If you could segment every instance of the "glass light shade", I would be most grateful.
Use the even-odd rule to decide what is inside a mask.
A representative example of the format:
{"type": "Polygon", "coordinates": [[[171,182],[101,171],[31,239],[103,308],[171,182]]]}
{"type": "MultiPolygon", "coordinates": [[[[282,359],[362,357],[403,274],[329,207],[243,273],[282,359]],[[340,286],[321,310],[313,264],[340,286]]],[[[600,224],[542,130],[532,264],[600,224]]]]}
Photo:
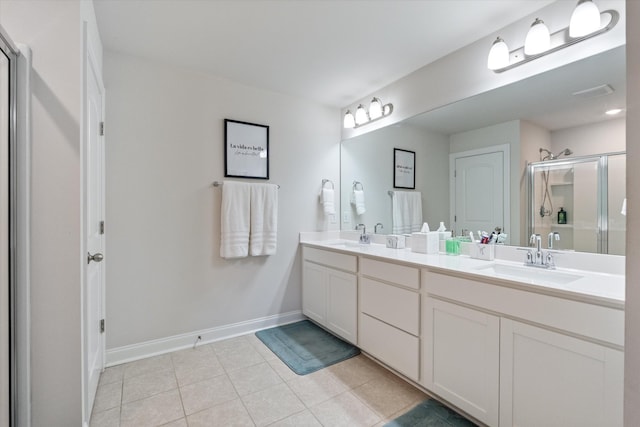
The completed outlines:
{"type": "Polygon", "coordinates": [[[357,108],[355,114],[355,121],[356,125],[361,125],[369,121],[369,118],[365,109],[363,105],[361,103],[357,108]]]}
{"type": "Polygon", "coordinates": [[[627,200],[628,199],[624,198],[621,210],[621,214],[625,216],[627,215],[627,200]]]}
{"type": "Polygon", "coordinates": [[[613,108],[615,109],[612,109],[605,111],[605,114],[610,115],[616,115],[622,112],[622,109],[618,108],[613,108]]]}
{"type": "Polygon", "coordinates": [[[588,35],[598,30],[600,27],[601,22],[600,17],[600,11],[593,1],[589,0],[580,0],[573,12],[571,17],[569,29],[569,35],[574,38],[588,35]]]}
{"type": "Polygon", "coordinates": [[[383,107],[382,103],[378,98],[374,97],[371,102],[369,109],[369,116],[371,120],[375,120],[383,115],[383,107]]]}
{"type": "Polygon", "coordinates": [[[355,119],[352,113],[348,110],[344,116],[343,125],[344,128],[354,128],[355,126],[355,119]]]}
{"type": "Polygon", "coordinates": [[[549,30],[542,20],[537,18],[532,25],[528,32],[525,40],[524,51],[526,55],[536,55],[544,52],[550,48],[550,34],[549,30]]]}
{"type": "Polygon", "coordinates": [[[494,70],[503,68],[509,65],[509,50],[507,44],[499,36],[494,42],[490,50],[488,57],[487,66],[490,70],[494,70]]]}

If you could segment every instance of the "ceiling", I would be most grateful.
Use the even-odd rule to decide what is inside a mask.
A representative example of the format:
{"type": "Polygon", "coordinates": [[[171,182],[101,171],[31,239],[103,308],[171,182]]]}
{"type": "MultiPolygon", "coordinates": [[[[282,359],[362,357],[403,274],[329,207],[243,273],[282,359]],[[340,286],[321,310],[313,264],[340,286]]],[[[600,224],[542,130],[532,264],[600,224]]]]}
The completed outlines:
{"type": "Polygon", "coordinates": [[[99,29],[105,49],[201,71],[251,86],[308,99],[325,105],[342,108],[448,54],[496,31],[552,2],[551,0],[239,0],[94,0],[99,29]]]}

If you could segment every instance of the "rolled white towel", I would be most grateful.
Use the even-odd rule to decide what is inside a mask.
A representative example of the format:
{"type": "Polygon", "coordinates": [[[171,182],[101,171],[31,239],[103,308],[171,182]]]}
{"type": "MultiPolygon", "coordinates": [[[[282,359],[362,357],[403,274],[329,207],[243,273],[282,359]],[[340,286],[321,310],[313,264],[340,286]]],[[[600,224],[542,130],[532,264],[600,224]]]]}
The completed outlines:
{"type": "Polygon", "coordinates": [[[334,189],[328,188],[323,188],[321,195],[321,202],[323,206],[325,216],[326,215],[335,215],[335,196],[334,189]]]}

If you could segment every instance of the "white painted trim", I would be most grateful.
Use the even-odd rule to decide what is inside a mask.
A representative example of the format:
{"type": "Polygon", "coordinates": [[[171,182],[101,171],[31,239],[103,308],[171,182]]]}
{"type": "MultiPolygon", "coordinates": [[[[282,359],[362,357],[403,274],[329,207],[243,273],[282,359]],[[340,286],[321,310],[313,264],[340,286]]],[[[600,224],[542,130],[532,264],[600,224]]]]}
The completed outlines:
{"type": "Polygon", "coordinates": [[[510,154],[510,144],[501,144],[462,152],[450,153],[450,163],[449,167],[450,183],[450,221],[449,219],[450,229],[454,227],[455,202],[456,198],[455,189],[455,163],[458,158],[475,156],[499,152],[503,153],[503,192],[504,196],[503,215],[503,229],[507,231],[511,229],[511,200],[510,193],[511,171],[510,165],[511,161],[510,154]]]}
{"type": "Polygon", "coordinates": [[[174,351],[192,347],[196,341],[197,337],[201,337],[200,345],[231,338],[276,326],[284,325],[305,319],[301,310],[289,312],[207,329],[134,344],[106,350],[106,366],[108,367],[174,351]]]}
{"type": "Polygon", "coordinates": [[[19,425],[31,426],[31,347],[30,272],[30,236],[31,166],[31,87],[32,53],[30,47],[24,44],[17,44],[20,52],[17,62],[18,79],[17,96],[17,140],[18,144],[16,156],[17,170],[17,218],[16,279],[17,283],[16,306],[17,331],[16,348],[18,357],[17,384],[17,417],[19,425]]]}

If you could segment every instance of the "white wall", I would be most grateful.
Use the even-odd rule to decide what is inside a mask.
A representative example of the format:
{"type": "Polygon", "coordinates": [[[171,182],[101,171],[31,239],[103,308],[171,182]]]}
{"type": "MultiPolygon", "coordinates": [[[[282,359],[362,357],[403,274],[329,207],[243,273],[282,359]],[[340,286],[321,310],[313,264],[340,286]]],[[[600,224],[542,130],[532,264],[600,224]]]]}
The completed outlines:
{"type": "Polygon", "coordinates": [[[626,118],[618,118],[581,126],[573,127],[559,130],[551,132],[551,151],[556,153],[566,148],[570,148],[573,152],[572,156],[579,156],[595,154],[599,154],[622,151],[626,151],[626,132],[625,128],[626,122],[626,118]]]}
{"type": "Polygon", "coordinates": [[[103,60],[106,91],[107,231],[106,263],[107,351],[125,346],[301,309],[301,274],[298,244],[298,232],[328,228],[338,229],[339,225],[323,222],[318,196],[323,177],[339,183],[340,110],[321,106],[299,99],[249,87],[216,77],[167,66],[107,51],[103,60]],[[270,182],[279,184],[278,247],[276,255],[225,261],[219,257],[221,189],[212,187],[213,180],[223,180],[223,122],[225,118],[270,125],[270,182]]]}
{"type": "MultiPolygon", "coordinates": [[[[640,240],[636,238],[627,238],[625,325],[625,407],[624,423],[626,427],[633,427],[637,425],[640,418],[640,285],[640,262],[640,240]]],[[[627,60],[627,118],[626,123],[627,147],[627,188],[636,189],[640,187],[640,82],[638,78],[640,74],[640,9],[640,3],[635,0],[627,0],[627,46],[626,50],[627,60]]],[[[631,190],[628,194],[627,236],[636,236],[640,230],[640,192],[631,190]]]]}
{"type": "Polygon", "coordinates": [[[0,6],[0,22],[15,42],[24,43],[30,46],[33,52],[32,98],[31,217],[30,223],[33,242],[31,246],[31,379],[32,425],[80,425],[82,420],[81,401],[81,244],[80,156],[81,84],[81,19],[79,1],[21,1],[3,0],[0,6]]]}
{"type": "Polygon", "coordinates": [[[357,223],[365,223],[368,232],[373,232],[375,223],[381,222],[384,227],[380,233],[388,234],[392,232],[391,197],[387,194],[393,187],[394,172],[393,167],[394,147],[416,152],[416,174],[415,179],[416,191],[422,192],[423,206],[423,219],[432,229],[436,229],[440,221],[448,222],[449,215],[448,160],[449,147],[448,138],[443,135],[407,125],[389,127],[351,139],[342,142],[341,158],[342,206],[341,220],[343,229],[352,231],[357,223]],[[364,184],[367,212],[357,217],[355,208],[350,202],[350,195],[354,179],[364,184]],[[345,223],[342,217],[346,210],[352,219],[349,223],[345,223]]]}

